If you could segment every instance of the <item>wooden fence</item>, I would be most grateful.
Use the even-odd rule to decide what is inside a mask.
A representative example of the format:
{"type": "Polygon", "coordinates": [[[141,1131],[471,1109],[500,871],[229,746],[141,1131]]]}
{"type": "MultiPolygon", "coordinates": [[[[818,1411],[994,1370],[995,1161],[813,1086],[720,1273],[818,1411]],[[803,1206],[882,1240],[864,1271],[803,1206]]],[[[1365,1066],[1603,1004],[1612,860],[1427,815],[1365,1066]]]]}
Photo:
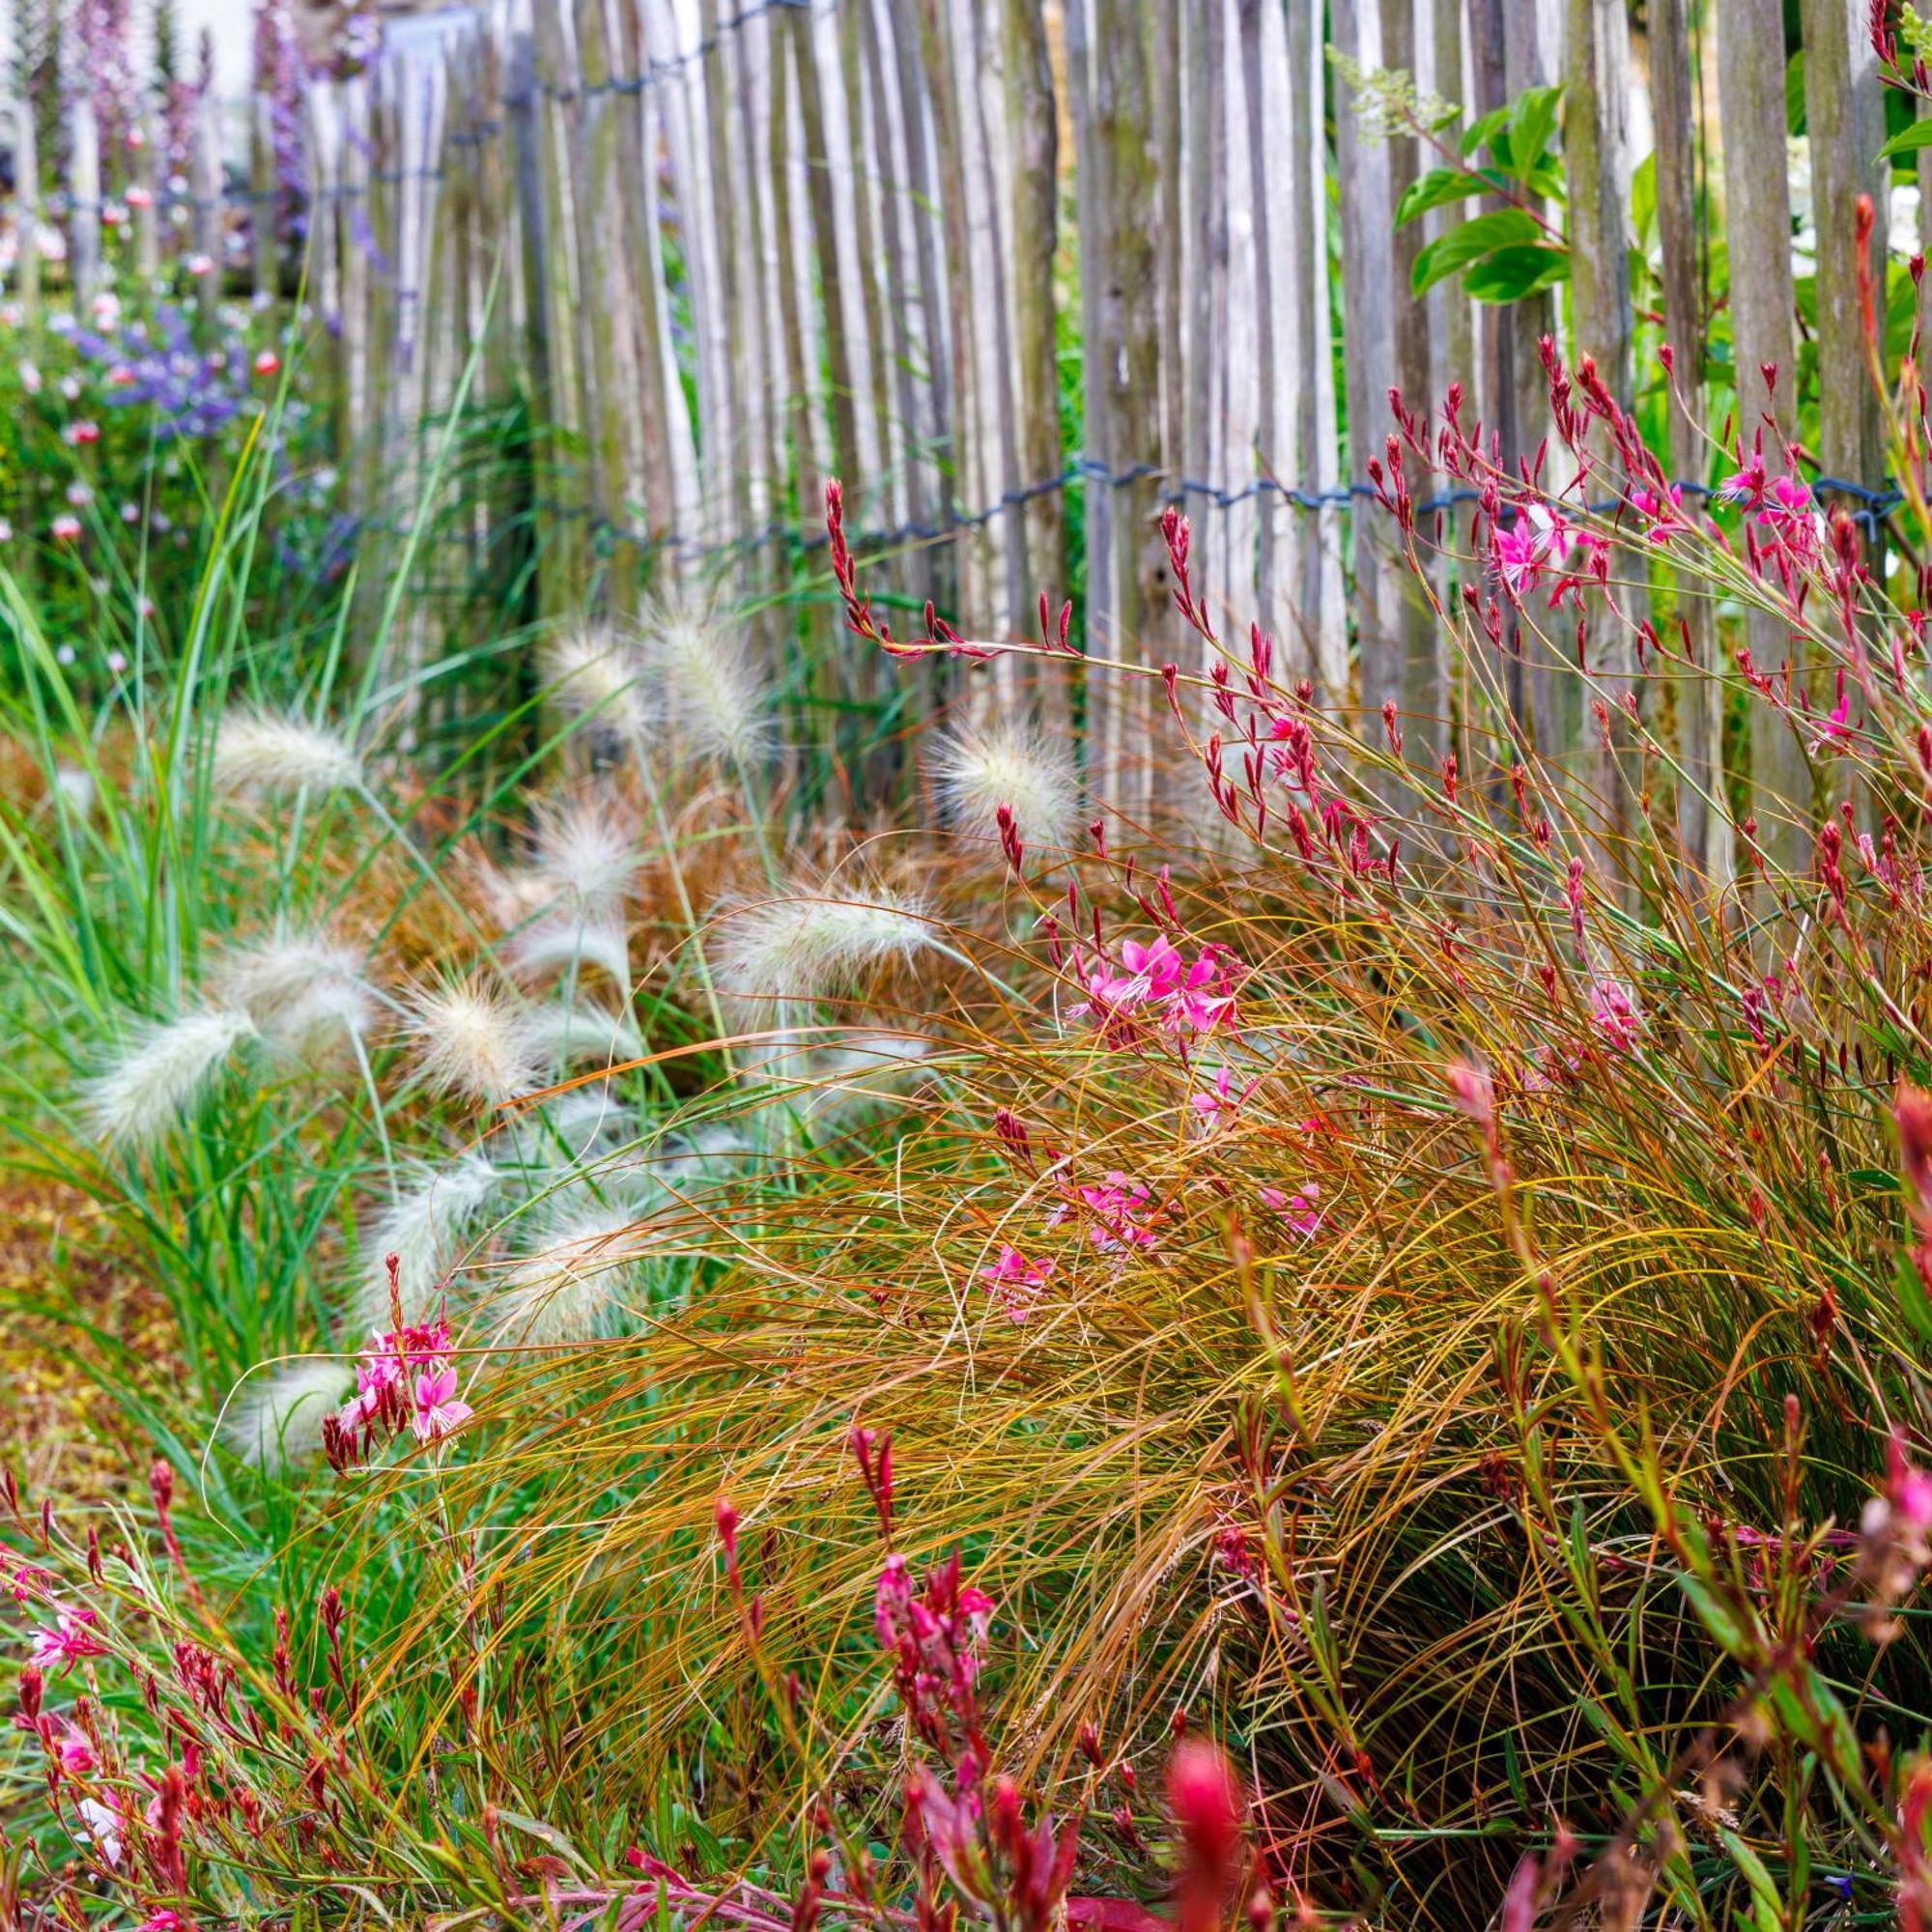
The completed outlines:
{"type": "MultiPolygon", "coordinates": [[[[1169,500],[1188,511],[1210,611],[1238,636],[1258,617],[1322,689],[1406,712],[1422,740],[1452,709],[1449,661],[1359,484],[1387,429],[1387,392],[1439,396],[1454,378],[1508,449],[1533,450],[1548,422],[1537,339],[1549,330],[1630,391],[1635,309],[1629,260],[1635,166],[1653,147],[1647,238],[1684,389],[1702,383],[1715,213],[1734,266],[1727,323],[1748,407],[1790,411],[1793,383],[1767,400],[1758,367],[1796,368],[1783,12],[1777,0],[1647,0],[1635,34],[1626,0],[492,0],[392,20],[363,72],[308,86],[310,291],[331,325],[350,505],[378,530],[407,514],[434,445],[419,425],[521,398],[539,433],[532,473],[542,610],[632,609],[651,587],[727,577],[735,592],[772,590],[818,526],[823,478],[843,477],[854,523],[897,554],[887,575],[973,633],[1010,634],[1083,554],[1085,642],[1097,656],[1178,651],[1155,518],[1169,500]],[[1416,250],[1468,209],[1396,226],[1397,199],[1439,156],[1378,124],[1378,94],[1343,78],[1392,69],[1473,119],[1542,84],[1562,82],[1568,289],[1498,306],[1473,301],[1452,281],[1410,295],[1416,250]],[[1065,357],[1078,359],[1077,412],[1063,406],[1065,357]]],[[[1843,238],[1884,136],[1864,0],[1803,0],[1813,225],[1843,238]]],[[[1853,258],[1846,246],[1821,251],[1813,309],[1823,471],[1876,486],[1884,469],[1860,340],[1853,258]]],[[[1572,684],[1529,665],[1514,699],[1545,747],[1583,733],[1572,684]]],[[[1144,698],[1096,686],[1087,712],[1091,758],[1110,770],[1150,723],[1144,698]]],[[[1716,768],[1721,717],[1716,703],[1679,721],[1687,759],[1716,768]]],[[[1710,454],[1686,426],[1671,454],[1687,480],[1704,479],[1710,454]]],[[[1763,777],[1790,781],[1788,731],[1755,749],[1763,777]]],[[[503,511],[485,500],[465,512],[478,545],[503,511]]],[[[1009,664],[990,671],[988,702],[1013,702],[1009,664]]],[[[1724,827],[1688,828],[1717,855],[1724,827]]],[[[194,206],[212,205],[205,156],[194,206]]]]}

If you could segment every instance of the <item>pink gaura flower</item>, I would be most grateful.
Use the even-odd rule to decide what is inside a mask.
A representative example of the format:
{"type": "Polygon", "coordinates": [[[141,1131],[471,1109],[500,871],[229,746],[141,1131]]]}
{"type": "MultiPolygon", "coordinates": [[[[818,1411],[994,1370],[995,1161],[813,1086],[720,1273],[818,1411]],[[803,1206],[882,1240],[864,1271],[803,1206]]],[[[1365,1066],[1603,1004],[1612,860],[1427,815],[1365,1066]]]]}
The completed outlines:
{"type": "Polygon", "coordinates": [[[54,1626],[34,1631],[32,1638],[32,1662],[42,1669],[66,1675],[80,1661],[108,1654],[107,1648],[95,1634],[96,1613],[91,1609],[58,1608],[54,1626]]]}
{"type": "Polygon", "coordinates": [[[1233,1090],[1231,1069],[1224,1065],[1217,1069],[1209,1086],[1190,1096],[1189,1105],[1201,1118],[1205,1124],[1211,1127],[1217,1124],[1225,1113],[1231,1113],[1245,1096],[1243,1093],[1233,1090]]]}
{"type": "Polygon", "coordinates": [[[84,419],[69,423],[63,431],[64,440],[71,446],[88,446],[99,442],[100,436],[99,425],[91,420],[84,419]]]}
{"type": "Polygon", "coordinates": [[[1499,578],[1514,596],[1520,598],[1534,584],[1546,564],[1566,554],[1572,542],[1569,527],[1558,514],[1544,503],[1532,502],[1518,505],[1514,520],[1507,527],[1495,526],[1492,539],[1492,561],[1499,578]]]}
{"type": "Polygon", "coordinates": [[[412,1427],[419,1442],[432,1443],[451,1432],[473,1413],[470,1406],[456,1397],[457,1378],[454,1367],[446,1365],[437,1369],[420,1371],[414,1381],[414,1412],[412,1418],[412,1427]]]}
{"type": "Polygon", "coordinates": [[[79,519],[71,514],[64,513],[54,517],[49,527],[51,536],[56,542],[71,543],[78,540],[82,532],[82,526],[79,519]]]}
{"type": "Polygon", "coordinates": [[[55,1755],[62,1771],[69,1776],[85,1776],[96,1768],[96,1759],[92,1744],[86,1734],[71,1721],[65,1721],[54,1748],[55,1755]]]}
{"type": "Polygon", "coordinates": [[[1150,1019],[1156,1028],[1180,1036],[1207,1034],[1222,1024],[1234,1011],[1240,970],[1223,947],[1205,946],[1191,962],[1163,935],[1147,944],[1128,939],[1121,948],[1121,970],[1102,956],[1079,968],[1088,998],[1069,1010],[1069,1017],[1093,1019],[1111,1047],[1132,1047],[1143,1043],[1143,1027],[1150,1019]]]}
{"type": "Polygon", "coordinates": [[[979,1270],[980,1276],[992,1284],[992,1292],[1010,1320],[1021,1324],[1028,1320],[1037,1295],[1048,1286],[1053,1268],[1052,1261],[1030,1261],[1012,1243],[1003,1242],[994,1262],[979,1270]]]}
{"type": "MultiPolygon", "coordinates": [[[[1162,1213],[1149,1189],[1116,1170],[1107,1175],[1102,1184],[1078,1187],[1077,1200],[1093,1217],[1088,1232],[1091,1244],[1101,1253],[1121,1253],[1131,1247],[1151,1253],[1158,1246],[1157,1225],[1162,1213]]],[[[1069,1210],[1063,1206],[1049,1219],[1062,1220],[1069,1210]]]]}
{"type": "Polygon", "coordinates": [[[1277,1188],[1269,1187],[1262,1189],[1260,1198],[1272,1213],[1302,1240],[1312,1240],[1321,1232],[1326,1218],[1320,1206],[1321,1190],[1319,1183],[1310,1181],[1293,1193],[1277,1188]]]}
{"type": "Polygon", "coordinates": [[[1599,980],[1593,990],[1591,1017],[1605,1043],[1615,1052],[1629,1054],[1635,1051],[1641,1024],[1640,1018],[1625,989],[1614,980],[1599,980]]]}
{"type": "Polygon", "coordinates": [[[281,359],[274,350],[265,348],[256,354],[252,363],[253,372],[257,377],[268,378],[276,375],[281,367],[281,359]]]}
{"type": "Polygon", "coordinates": [[[1836,702],[1833,709],[1821,720],[1809,744],[1811,754],[1816,755],[1827,748],[1833,748],[1855,735],[1849,717],[1849,701],[1845,673],[1841,668],[1836,678],[1836,702]]]}

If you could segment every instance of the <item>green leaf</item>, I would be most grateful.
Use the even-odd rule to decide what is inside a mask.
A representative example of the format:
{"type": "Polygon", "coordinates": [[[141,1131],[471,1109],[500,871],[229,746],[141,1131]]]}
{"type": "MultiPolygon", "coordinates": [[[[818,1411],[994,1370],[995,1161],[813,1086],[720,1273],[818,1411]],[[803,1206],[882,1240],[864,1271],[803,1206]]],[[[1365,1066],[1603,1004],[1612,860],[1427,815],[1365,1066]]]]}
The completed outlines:
{"type": "Polygon", "coordinates": [[[1562,88],[1558,86],[1528,89],[1511,104],[1509,123],[1511,168],[1519,180],[1525,180],[1541,159],[1555,129],[1562,88]]]}
{"type": "Polygon", "coordinates": [[[1485,190],[1487,184],[1480,176],[1462,170],[1435,167],[1419,178],[1403,190],[1395,211],[1395,225],[1401,226],[1436,208],[1450,204],[1485,190]]]}
{"type": "Polygon", "coordinates": [[[1470,156],[1487,144],[1507,126],[1511,110],[1507,104],[1481,117],[1463,133],[1460,145],[1462,155],[1470,156]]]}
{"type": "Polygon", "coordinates": [[[1746,1626],[1729,1606],[1722,1604],[1701,1580],[1688,1574],[1680,1573],[1676,1580],[1708,1632],[1733,1660],[1746,1661],[1753,1648],[1746,1626]]]}
{"type": "Polygon", "coordinates": [[[1804,135],[1807,130],[1804,64],[1804,52],[1802,48],[1791,56],[1785,66],[1783,90],[1787,133],[1794,138],[1804,135]]]}
{"type": "Polygon", "coordinates": [[[1492,303],[1514,302],[1569,278],[1571,261],[1566,250],[1539,244],[1508,246],[1497,250],[1469,270],[1462,286],[1472,298],[1492,303]]]}
{"type": "Polygon", "coordinates": [[[1932,145],[1932,118],[1915,121],[1886,142],[1880,150],[1878,158],[1884,161],[1932,145]]]}
{"type": "Polygon", "coordinates": [[[1909,1256],[1900,1255],[1896,1268],[1896,1293],[1902,1313],[1922,1342],[1932,1343],[1932,1301],[1916,1265],[1909,1256]]]}
{"type": "Polygon", "coordinates": [[[1502,247],[1534,241],[1541,232],[1531,215],[1519,209],[1504,209],[1474,217],[1422,247],[1414,261],[1411,280],[1413,293],[1418,296],[1452,274],[1502,247]]]}

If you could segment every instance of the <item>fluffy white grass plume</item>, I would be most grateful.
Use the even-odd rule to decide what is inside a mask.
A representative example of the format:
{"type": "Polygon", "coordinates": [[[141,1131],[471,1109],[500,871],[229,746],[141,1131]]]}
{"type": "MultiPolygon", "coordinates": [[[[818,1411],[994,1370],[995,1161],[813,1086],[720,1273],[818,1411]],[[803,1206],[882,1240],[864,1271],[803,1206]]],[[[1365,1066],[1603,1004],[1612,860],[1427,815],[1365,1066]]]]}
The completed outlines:
{"type": "Polygon", "coordinates": [[[224,1004],[245,1011],[265,1037],[288,1051],[307,1055],[340,1043],[345,1036],[365,1034],[371,1022],[372,999],[360,953],[322,933],[281,935],[236,951],[223,962],[217,981],[224,1004]]]}
{"type": "Polygon", "coordinates": [[[870,969],[910,959],[936,944],[931,909],[924,899],[873,881],[797,882],[773,898],[730,905],[721,914],[718,942],[712,950],[714,977],[721,990],[749,1011],[766,1004],[814,1000],[870,969]]]}
{"type": "Polygon", "coordinates": [[[594,727],[608,730],[635,745],[647,737],[654,716],[642,668],[635,652],[607,625],[582,625],[562,634],[546,644],[542,660],[545,698],[560,719],[589,720],[594,727]]]}
{"type": "Polygon", "coordinates": [[[763,668],[755,662],[747,626],[692,604],[661,601],[646,611],[640,628],[638,653],[665,697],[668,719],[684,750],[697,756],[747,764],[763,749],[769,733],[769,683],[763,668]]]}
{"type": "Polygon", "coordinates": [[[82,768],[61,763],[56,767],[52,790],[74,816],[85,819],[92,813],[97,795],[96,781],[92,773],[82,768]]]}
{"type": "Polygon", "coordinates": [[[535,1086],[539,1057],[526,1008],[489,991],[475,979],[445,981],[417,992],[408,1026],[414,1043],[418,1069],[431,1086],[440,1091],[493,1103],[535,1086]]]}
{"type": "Polygon", "coordinates": [[[557,1003],[537,1008],[529,1017],[531,1037],[546,1064],[560,1066],[582,1061],[608,1065],[640,1057],[643,1050],[639,1032],[628,1015],[611,1012],[587,1003],[557,1003]]]}
{"type": "Polygon", "coordinates": [[[641,864],[638,830],[617,809],[606,802],[589,797],[544,805],[537,815],[531,871],[550,890],[552,902],[560,902],[588,918],[615,914],[631,892],[641,864]]]}
{"type": "Polygon", "coordinates": [[[550,1226],[542,1246],[517,1260],[501,1282],[489,1306],[494,1334],[502,1341],[521,1346],[545,1346],[584,1340],[600,1332],[633,1282],[637,1264],[635,1218],[622,1208],[588,1206],[560,1214],[550,1226]]]}
{"type": "Polygon", "coordinates": [[[936,747],[931,760],[940,799],[950,824],[990,836],[997,831],[997,812],[1003,805],[1011,811],[1023,840],[1035,844],[1063,845],[1077,825],[1081,803],[1079,779],[1070,756],[1041,734],[1019,724],[998,724],[984,730],[966,725],[947,734],[936,747]]]}
{"type": "Polygon", "coordinates": [[[386,1257],[393,1253],[398,1259],[398,1288],[406,1321],[421,1320],[429,1311],[446,1270],[455,1262],[458,1240],[489,1202],[501,1178],[498,1168],[480,1155],[469,1154],[443,1169],[421,1171],[411,1185],[398,1192],[363,1231],[359,1242],[361,1262],[354,1306],[348,1311],[355,1333],[390,1326],[386,1257]]]}
{"type": "Polygon", "coordinates": [[[507,949],[514,967],[534,979],[594,966],[627,991],[631,983],[628,942],[621,925],[608,919],[585,922],[545,919],[524,929],[511,940],[507,949]]]}
{"type": "Polygon", "coordinates": [[[303,790],[355,789],[362,781],[362,767],[355,748],[340,736],[296,716],[261,710],[242,710],[225,715],[219,727],[214,748],[213,778],[215,790],[233,795],[261,796],[303,790]]]}
{"type": "Polygon", "coordinates": [[[355,1383],[354,1367],[341,1359],[308,1356],[248,1378],[226,1417],[222,1431],[231,1447],[250,1465],[277,1472],[307,1463],[321,1451],[323,1418],[339,1407],[355,1383]]]}
{"type": "Polygon", "coordinates": [[[255,1036],[256,1027],[245,1011],[227,1008],[209,1008],[138,1029],[114,1064],[91,1083],[86,1100],[95,1129],[103,1140],[122,1145],[145,1145],[160,1137],[200,1099],[211,1080],[239,1043],[255,1036]]]}

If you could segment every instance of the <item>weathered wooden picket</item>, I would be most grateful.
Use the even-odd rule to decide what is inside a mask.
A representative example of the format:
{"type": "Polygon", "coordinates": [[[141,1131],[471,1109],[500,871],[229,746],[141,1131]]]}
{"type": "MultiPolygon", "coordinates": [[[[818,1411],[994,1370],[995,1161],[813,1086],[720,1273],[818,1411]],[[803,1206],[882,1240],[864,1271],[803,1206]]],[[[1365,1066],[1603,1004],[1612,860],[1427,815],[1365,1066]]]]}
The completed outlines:
{"type": "MultiPolygon", "coordinates": [[[[1387,430],[1387,392],[1436,396],[1458,379],[1506,449],[1534,449],[1549,421],[1537,338],[1555,329],[1626,392],[1633,381],[1632,174],[1653,128],[1656,242],[1682,387],[1697,402],[1714,198],[1733,264],[1729,320],[1750,409],[1765,401],[1760,364],[1794,365],[1784,26],[1777,0],[1649,0],[1634,41],[1628,0],[488,0],[389,20],[380,53],[358,75],[309,85],[309,294],[329,322],[351,507],[380,531],[406,516],[456,402],[527,405],[542,610],[632,609],[649,589],[718,577],[755,591],[818,534],[822,480],[837,473],[897,589],[982,634],[1027,626],[1037,590],[1058,595],[1082,544],[1090,653],[1165,653],[1173,628],[1156,511],[1172,500],[1194,520],[1199,586],[1224,629],[1261,620],[1321,688],[1406,713],[1420,748],[1453,709],[1448,658],[1359,483],[1387,430]],[[1420,92],[1484,114],[1536,85],[1562,82],[1570,287],[1499,306],[1475,303],[1452,281],[1410,295],[1415,251],[1467,208],[1397,226],[1398,198],[1436,158],[1408,132],[1386,138],[1352,72],[1405,70],[1420,92]],[[1059,375],[1069,344],[1080,355],[1077,430],[1059,375]]],[[[1817,232],[1846,236],[1883,133],[1863,0],[1804,0],[1804,77],[1817,232]]],[[[1876,484],[1884,466],[1863,366],[1851,250],[1820,250],[1815,308],[1824,470],[1876,484]]],[[[1545,747],[1587,741],[1572,682],[1526,660],[1511,698],[1545,747]]],[[[1124,772],[1149,701],[1095,682],[1087,710],[1091,760],[1124,772]]],[[[73,129],[74,280],[90,273],[93,145],[73,129]]],[[[1722,713],[1715,697],[1675,722],[1693,770],[1719,770],[1722,713]]],[[[1774,728],[1752,753],[1762,778],[1794,785],[1792,734],[1774,728]]],[[[195,221],[219,214],[212,136],[196,141],[195,221]]],[[[1686,837],[1723,865],[1728,834],[1689,801],[1686,837]]],[[[1703,476],[1710,456],[1687,423],[1671,453],[1682,475],[1703,476]]],[[[504,505],[469,505],[460,541],[486,546],[504,505]]],[[[987,701],[1014,702],[999,667],[987,701]]]]}

